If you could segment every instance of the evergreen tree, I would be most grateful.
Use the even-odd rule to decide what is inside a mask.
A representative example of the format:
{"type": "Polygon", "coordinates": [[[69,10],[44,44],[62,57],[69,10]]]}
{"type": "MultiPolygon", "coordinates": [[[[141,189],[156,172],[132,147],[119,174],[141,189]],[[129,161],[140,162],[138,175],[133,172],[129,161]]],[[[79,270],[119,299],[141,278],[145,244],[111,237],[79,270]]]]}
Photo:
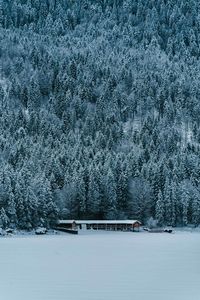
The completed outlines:
{"type": "Polygon", "coordinates": [[[200,197],[199,192],[195,190],[194,194],[193,194],[192,211],[192,223],[197,226],[200,224],[200,197]]]}
{"type": "Polygon", "coordinates": [[[185,186],[183,186],[182,189],[182,219],[183,225],[187,225],[188,223],[188,217],[189,201],[189,195],[187,190],[185,186]]]}
{"type": "Polygon", "coordinates": [[[16,226],[17,223],[16,208],[15,198],[13,193],[12,192],[9,196],[7,211],[7,213],[9,217],[10,223],[13,225],[11,226],[16,226]]]}
{"type": "Polygon", "coordinates": [[[162,226],[164,223],[164,219],[165,221],[164,217],[165,209],[165,204],[162,193],[160,190],[158,194],[158,199],[156,205],[156,219],[158,223],[158,225],[162,226]]]}
{"type": "Polygon", "coordinates": [[[89,178],[88,195],[87,205],[88,215],[94,216],[98,217],[98,216],[100,209],[101,197],[102,197],[99,185],[99,179],[100,181],[99,175],[97,170],[93,169],[90,172],[89,178]]]}
{"type": "Polygon", "coordinates": [[[116,186],[115,179],[113,174],[111,170],[109,169],[105,179],[105,195],[104,193],[105,201],[105,215],[106,219],[115,219],[117,214],[116,201],[117,203],[116,186]]]}
{"type": "Polygon", "coordinates": [[[6,213],[4,208],[2,206],[0,214],[0,221],[3,228],[5,228],[9,225],[10,221],[6,213]]]}

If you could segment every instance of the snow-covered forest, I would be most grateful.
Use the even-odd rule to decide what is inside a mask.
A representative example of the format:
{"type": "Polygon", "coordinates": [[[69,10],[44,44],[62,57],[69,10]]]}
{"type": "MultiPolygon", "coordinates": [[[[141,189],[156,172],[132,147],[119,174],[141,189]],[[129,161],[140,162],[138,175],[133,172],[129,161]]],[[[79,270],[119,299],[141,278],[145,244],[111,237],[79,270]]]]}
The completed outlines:
{"type": "Polygon", "coordinates": [[[101,219],[136,218],[144,222],[150,217],[157,219],[159,225],[168,224],[174,225],[200,224],[200,46],[200,2],[195,0],[19,0],[0,0],[0,205],[0,220],[2,227],[15,226],[19,228],[30,229],[42,224],[48,226],[58,218],[97,218],[101,219]]]}

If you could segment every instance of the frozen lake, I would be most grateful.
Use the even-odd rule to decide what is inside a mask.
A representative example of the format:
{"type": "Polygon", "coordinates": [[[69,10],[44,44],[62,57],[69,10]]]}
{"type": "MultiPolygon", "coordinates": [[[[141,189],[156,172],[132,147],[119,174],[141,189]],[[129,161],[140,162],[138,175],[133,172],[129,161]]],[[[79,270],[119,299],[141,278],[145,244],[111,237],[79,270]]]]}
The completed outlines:
{"type": "Polygon", "coordinates": [[[90,232],[76,236],[71,235],[14,237],[0,239],[0,299],[7,300],[106,300],[200,300],[200,233],[182,233],[170,234],[102,232],[94,233],[90,232]]]}

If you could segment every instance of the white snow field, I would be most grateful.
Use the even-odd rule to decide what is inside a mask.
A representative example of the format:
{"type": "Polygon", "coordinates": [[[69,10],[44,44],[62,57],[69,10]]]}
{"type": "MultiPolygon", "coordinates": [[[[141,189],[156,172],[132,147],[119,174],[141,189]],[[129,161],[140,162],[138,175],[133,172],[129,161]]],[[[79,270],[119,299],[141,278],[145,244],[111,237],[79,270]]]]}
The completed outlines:
{"type": "Polygon", "coordinates": [[[181,232],[173,234],[157,233],[90,232],[85,232],[77,236],[67,234],[55,236],[37,236],[0,238],[0,300],[6,300],[200,300],[200,233],[189,233],[181,232]]]}

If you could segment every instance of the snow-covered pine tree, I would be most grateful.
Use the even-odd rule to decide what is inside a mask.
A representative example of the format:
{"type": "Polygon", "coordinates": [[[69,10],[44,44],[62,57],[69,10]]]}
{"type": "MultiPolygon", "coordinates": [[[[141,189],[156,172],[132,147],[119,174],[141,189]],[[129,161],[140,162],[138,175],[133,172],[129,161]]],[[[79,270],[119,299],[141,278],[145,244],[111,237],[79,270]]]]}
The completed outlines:
{"type": "Polygon", "coordinates": [[[162,193],[160,190],[158,194],[158,199],[156,203],[156,219],[158,223],[158,225],[162,226],[163,224],[164,226],[165,218],[164,216],[165,212],[165,205],[162,193]]]}
{"type": "Polygon", "coordinates": [[[0,213],[0,223],[3,228],[5,228],[9,225],[10,221],[6,213],[4,208],[2,206],[0,213]]]}

